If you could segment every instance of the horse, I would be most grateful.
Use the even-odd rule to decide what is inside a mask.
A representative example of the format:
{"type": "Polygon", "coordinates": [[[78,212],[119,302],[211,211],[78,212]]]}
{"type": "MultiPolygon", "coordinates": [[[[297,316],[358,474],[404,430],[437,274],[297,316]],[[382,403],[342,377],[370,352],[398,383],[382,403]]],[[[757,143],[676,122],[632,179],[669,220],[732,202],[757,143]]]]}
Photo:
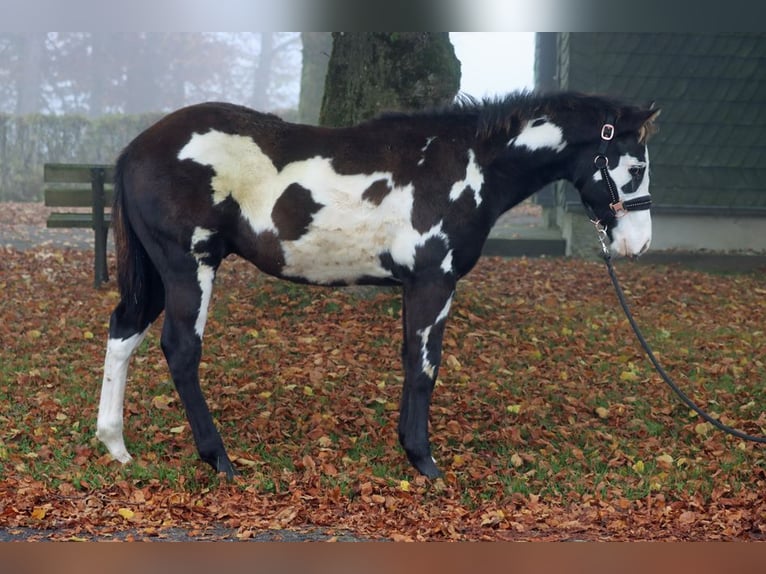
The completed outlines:
{"type": "Polygon", "coordinates": [[[225,257],[235,253],[271,276],[299,283],[338,286],[357,284],[400,286],[402,293],[402,363],[405,375],[399,410],[398,439],[412,466],[429,479],[440,475],[429,440],[429,408],[440,364],[443,333],[458,282],[477,262],[488,234],[499,216],[549,183],[563,179],[573,183],[612,253],[633,258],[647,250],[651,239],[648,140],[660,110],[628,104],[606,96],[566,92],[549,93],[519,92],[482,101],[465,96],[438,110],[384,114],[351,127],[333,128],[296,124],[234,104],[211,102],[192,105],[166,115],[127,145],[116,162],[112,219],[115,236],[120,299],[110,318],[96,433],[113,458],[125,464],[131,460],[123,437],[123,405],[129,361],[151,325],[164,310],[161,347],[186,414],[200,458],[231,479],[236,474],[202,393],[199,374],[203,336],[216,273],[225,257]]]}

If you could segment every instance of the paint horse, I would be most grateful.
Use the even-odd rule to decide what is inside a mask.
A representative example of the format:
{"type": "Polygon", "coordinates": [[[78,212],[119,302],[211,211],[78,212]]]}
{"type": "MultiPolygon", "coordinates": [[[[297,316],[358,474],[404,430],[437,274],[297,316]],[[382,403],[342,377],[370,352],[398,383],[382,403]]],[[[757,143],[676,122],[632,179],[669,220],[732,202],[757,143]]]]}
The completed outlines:
{"type": "Polygon", "coordinates": [[[440,475],[429,442],[429,407],[440,363],[443,334],[457,282],[476,264],[491,228],[499,216],[550,182],[564,178],[575,184],[587,209],[601,222],[611,251],[633,257],[647,250],[651,237],[647,139],[658,111],[626,105],[607,98],[571,93],[544,95],[522,93],[480,102],[466,97],[439,111],[385,115],[353,127],[335,129],[295,124],[225,102],[194,105],[169,114],[135,138],[117,159],[113,215],[121,299],[111,316],[96,434],[114,458],[126,464],[131,459],[123,439],[123,404],[129,360],[152,323],[165,311],[160,343],[202,459],[230,477],[235,473],[200,387],[199,372],[203,335],[216,272],[225,257],[237,253],[270,275],[296,282],[335,286],[355,284],[401,285],[404,340],[401,353],[405,374],[398,424],[399,440],[411,464],[428,478],[440,475]]]}

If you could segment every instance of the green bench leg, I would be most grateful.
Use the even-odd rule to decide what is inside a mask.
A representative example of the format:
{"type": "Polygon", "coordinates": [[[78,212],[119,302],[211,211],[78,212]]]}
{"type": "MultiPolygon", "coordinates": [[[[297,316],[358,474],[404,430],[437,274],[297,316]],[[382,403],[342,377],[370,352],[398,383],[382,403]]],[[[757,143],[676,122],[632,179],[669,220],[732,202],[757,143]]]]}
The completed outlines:
{"type": "Polygon", "coordinates": [[[107,248],[107,240],[108,228],[103,228],[96,231],[94,261],[94,285],[97,289],[102,283],[109,282],[106,256],[107,248]]]}
{"type": "Polygon", "coordinates": [[[106,245],[107,241],[108,227],[105,222],[104,213],[105,202],[104,191],[105,170],[102,168],[92,168],[91,170],[93,213],[93,217],[95,237],[94,254],[95,258],[94,265],[94,285],[97,289],[102,283],[108,281],[108,277],[106,257],[106,245]]]}

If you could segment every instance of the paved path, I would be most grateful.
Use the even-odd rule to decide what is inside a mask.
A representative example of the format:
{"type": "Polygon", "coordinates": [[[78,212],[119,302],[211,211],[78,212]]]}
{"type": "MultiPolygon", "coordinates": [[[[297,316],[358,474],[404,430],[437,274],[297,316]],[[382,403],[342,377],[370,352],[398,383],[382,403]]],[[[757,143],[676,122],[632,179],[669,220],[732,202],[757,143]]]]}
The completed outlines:
{"type": "MultiPolygon", "coordinates": [[[[237,529],[212,524],[202,533],[178,527],[160,529],[152,536],[145,535],[138,529],[128,529],[108,532],[103,534],[79,532],[76,536],[76,541],[135,541],[180,542],[215,541],[241,541],[237,536],[237,529]]],[[[373,539],[359,537],[351,533],[342,533],[322,528],[317,527],[300,530],[264,530],[256,533],[244,540],[255,542],[321,542],[325,541],[352,542],[372,541],[373,539]]],[[[0,528],[0,543],[7,542],[57,540],[63,537],[67,541],[67,535],[58,534],[56,530],[22,527],[9,529],[0,528]]],[[[387,539],[374,539],[381,542],[387,539]]]]}
{"type": "MultiPolygon", "coordinates": [[[[94,234],[92,230],[86,229],[48,229],[43,226],[27,224],[17,225],[6,225],[0,224],[0,246],[21,250],[30,249],[36,247],[49,247],[53,249],[60,249],[65,248],[87,250],[94,250],[94,234]]],[[[110,232],[107,249],[114,250],[112,235],[110,232]]]]}
{"type": "MultiPolygon", "coordinates": [[[[545,245],[556,238],[556,232],[545,227],[538,209],[529,205],[523,205],[510,211],[501,218],[491,232],[485,254],[510,256],[529,255],[562,255],[545,251],[545,245]]],[[[0,246],[22,250],[40,246],[47,246],[53,249],[71,248],[94,250],[94,239],[92,229],[47,229],[44,224],[45,216],[35,217],[36,221],[20,223],[8,223],[13,217],[3,217],[0,213],[0,246]]],[[[704,271],[726,273],[749,272],[766,272],[766,254],[690,252],[655,252],[651,251],[639,260],[639,264],[677,264],[687,268],[704,271]]],[[[110,232],[108,242],[108,250],[114,251],[113,238],[110,232]]],[[[0,203],[0,211],[5,204],[0,203]]]]}
{"type": "MultiPolygon", "coordinates": [[[[47,216],[44,212],[34,217],[37,221],[22,223],[9,223],[10,217],[0,221],[0,246],[21,250],[42,246],[46,246],[58,249],[65,248],[94,250],[94,232],[88,229],[49,229],[45,227],[44,221],[47,216]]],[[[532,205],[524,205],[507,213],[500,219],[490,235],[491,239],[502,241],[525,239],[544,239],[555,237],[556,234],[544,228],[539,210],[532,205]]],[[[108,251],[114,249],[112,232],[108,238],[108,251]]],[[[5,205],[0,202],[0,209],[5,205]]],[[[522,253],[508,253],[515,255],[522,253]]]]}

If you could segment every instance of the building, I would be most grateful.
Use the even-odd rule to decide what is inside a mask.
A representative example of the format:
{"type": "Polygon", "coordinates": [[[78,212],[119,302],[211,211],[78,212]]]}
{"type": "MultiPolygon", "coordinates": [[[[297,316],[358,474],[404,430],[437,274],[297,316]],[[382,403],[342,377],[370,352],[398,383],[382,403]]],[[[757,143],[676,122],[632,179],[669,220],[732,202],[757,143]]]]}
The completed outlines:
{"type": "MultiPolygon", "coordinates": [[[[652,250],[717,251],[766,253],[766,33],[538,33],[536,51],[535,78],[537,90],[564,89],[608,94],[640,105],[655,101],[662,111],[659,121],[660,131],[650,142],[653,233],[652,250]]],[[[595,249],[592,227],[584,216],[577,192],[570,184],[561,182],[537,194],[549,225],[559,227],[567,243],[567,254],[589,256],[595,249]]]]}

